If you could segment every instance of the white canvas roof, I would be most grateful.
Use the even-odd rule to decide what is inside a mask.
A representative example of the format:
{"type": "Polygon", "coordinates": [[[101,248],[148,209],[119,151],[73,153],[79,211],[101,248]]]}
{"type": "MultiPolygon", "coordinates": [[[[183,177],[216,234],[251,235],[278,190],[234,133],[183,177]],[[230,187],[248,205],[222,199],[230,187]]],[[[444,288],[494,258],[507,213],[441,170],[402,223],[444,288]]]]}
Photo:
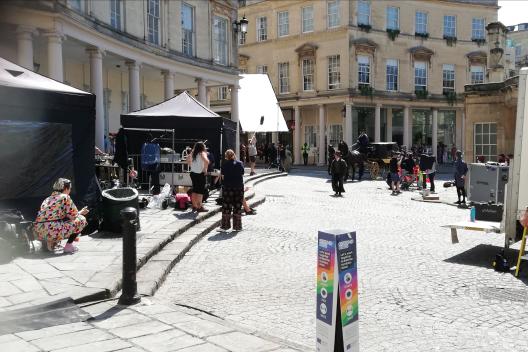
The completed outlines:
{"type": "Polygon", "coordinates": [[[80,94],[91,94],[62,83],[33,72],[25,68],[15,64],[5,59],[0,57],[0,85],[20,88],[61,92],[80,94]]]}
{"type": "Polygon", "coordinates": [[[198,101],[186,91],[175,97],[145,109],[126,114],[126,115],[147,116],[170,116],[193,117],[219,117],[219,115],[209,109],[198,101]]]}
{"type": "Polygon", "coordinates": [[[284,132],[289,131],[269,78],[266,74],[242,74],[238,84],[240,86],[238,99],[239,103],[239,121],[244,132],[284,132]]]}

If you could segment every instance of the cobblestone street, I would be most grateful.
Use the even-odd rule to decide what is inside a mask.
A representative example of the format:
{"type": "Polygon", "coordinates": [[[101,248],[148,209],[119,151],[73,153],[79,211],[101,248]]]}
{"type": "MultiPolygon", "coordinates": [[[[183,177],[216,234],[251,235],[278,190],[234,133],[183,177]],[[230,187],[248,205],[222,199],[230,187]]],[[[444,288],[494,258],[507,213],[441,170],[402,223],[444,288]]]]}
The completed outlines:
{"type": "MultiPolygon", "coordinates": [[[[460,244],[451,244],[449,230],[439,227],[448,222],[468,219],[468,211],[444,204],[430,204],[410,200],[417,193],[405,192],[397,197],[391,196],[383,181],[347,182],[344,198],[333,198],[324,171],[294,171],[289,177],[269,181],[256,187],[257,192],[266,196],[266,202],[258,208],[258,215],[243,217],[244,231],[237,234],[212,232],[193,248],[174,269],[155,297],[175,303],[192,306],[267,334],[306,346],[305,350],[313,350],[315,337],[315,278],[317,230],[333,228],[356,230],[358,235],[358,260],[360,287],[360,346],[363,351],[528,351],[528,291],[526,274],[519,280],[509,273],[501,274],[491,270],[491,261],[503,244],[502,235],[459,231],[460,244]]],[[[455,189],[443,189],[438,181],[437,190],[454,194],[455,189]]]]}

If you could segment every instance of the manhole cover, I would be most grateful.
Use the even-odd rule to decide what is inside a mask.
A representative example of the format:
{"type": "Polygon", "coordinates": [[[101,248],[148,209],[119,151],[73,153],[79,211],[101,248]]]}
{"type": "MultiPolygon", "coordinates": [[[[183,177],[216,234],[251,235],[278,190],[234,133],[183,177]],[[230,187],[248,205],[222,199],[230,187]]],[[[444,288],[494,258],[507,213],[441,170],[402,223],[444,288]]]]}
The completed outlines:
{"type": "Polygon", "coordinates": [[[521,302],[528,302],[528,290],[507,288],[487,287],[479,287],[478,291],[480,298],[488,300],[510,301],[521,302]]]}

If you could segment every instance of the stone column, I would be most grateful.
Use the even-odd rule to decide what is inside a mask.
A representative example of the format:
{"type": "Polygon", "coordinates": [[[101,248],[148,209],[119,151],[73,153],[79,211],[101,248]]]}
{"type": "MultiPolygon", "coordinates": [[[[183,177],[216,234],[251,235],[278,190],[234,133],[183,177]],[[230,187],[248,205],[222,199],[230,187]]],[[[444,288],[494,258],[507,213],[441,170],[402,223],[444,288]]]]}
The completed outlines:
{"type": "Polygon", "coordinates": [[[322,103],[319,106],[319,144],[318,142],[319,148],[319,158],[318,165],[325,165],[325,151],[326,147],[325,140],[325,107],[322,103]]]}
{"type": "Polygon", "coordinates": [[[103,54],[99,48],[94,47],[86,49],[86,50],[89,55],[90,67],[90,81],[91,91],[96,97],[96,102],[95,141],[95,145],[104,151],[105,150],[104,141],[105,124],[104,117],[104,105],[103,82],[103,73],[102,56],[103,54]]]}
{"type": "Polygon", "coordinates": [[[410,130],[410,110],[409,106],[404,106],[404,110],[403,129],[403,145],[407,146],[408,150],[412,147],[411,142],[409,128],[410,130]]]}
{"type": "Polygon", "coordinates": [[[211,94],[211,88],[209,87],[207,87],[206,92],[206,104],[207,108],[210,108],[211,94]]]}
{"type": "Polygon", "coordinates": [[[140,110],[140,101],[141,103],[140,94],[140,66],[137,62],[133,61],[127,61],[126,63],[128,67],[129,75],[129,112],[140,110]]]}
{"type": "Polygon", "coordinates": [[[379,143],[381,140],[381,104],[376,104],[375,111],[375,115],[374,128],[375,132],[374,139],[376,143],[379,143]]]}
{"type": "Polygon", "coordinates": [[[352,103],[349,103],[345,104],[345,134],[344,139],[348,146],[351,147],[353,143],[353,131],[352,110],[352,103]]]}
{"type": "Polygon", "coordinates": [[[386,122],[387,120],[386,127],[386,141],[388,142],[392,142],[393,126],[393,115],[392,108],[388,107],[386,111],[386,122]]]}
{"type": "MultiPolygon", "coordinates": [[[[235,122],[236,122],[237,126],[236,127],[235,153],[238,155],[240,152],[240,129],[239,120],[238,97],[238,86],[236,85],[232,85],[230,86],[231,94],[231,120],[235,122]]],[[[204,94],[205,92],[205,84],[203,85],[204,89],[204,94]]]]}
{"type": "Polygon", "coordinates": [[[198,85],[198,100],[204,105],[208,104],[207,103],[207,95],[205,82],[203,79],[199,78],[197,78],[196,81],[198,85]]]}
{"type": "Polygon", "coordinates": [[[294,141],[293,145],[294,151],[294,162],[296,165],[300,165],[302,163],[301,158],[301,139],[300,114],[300,110],[299,106],[295,106],[294,109],[294,119],[295,123],[294,136],[294,141]]]}
{"type": "Polygon", "coordinates": [[[463,109],[456,109],[455,136],[455,144],[458,149],[463,150],[463,146],[464,132],[465,130],[463,124],[463,119],[464,113],[463,109]]]}
{"type": "Polygon", "coordinates": [[[34,28],[26,26],[18,26],[16,31],[17,37],[17,63],[21,66],[26,68],[32,71],[34,70],[34,62],[33,39],[33,34],[36,30],[34,28]]]}
{"type": "Polygon", "coordinates": [[[174,95],[174,73],[170,71],[166,70],[163,70],[162,73],[164,80],[164,99],[166,100],[171,99],[174,95]]]}
{"type": "Polygon", "coordinates": [[[48,50],[48,76],[51,78],[60,82],[63,82],[63,62],[62,45],[62,41],[63,37],[61,33],[54,31],[44,33],[44,35],[48,38],[47,52],[48,50]]]}
{"type": "Polygon", "coordinates": [[[432,150],[433,156],[437,157],[438,153],[438,147],[437,149],[438,139],[438,110],[437,108],[433,108],[432,113],[432,150]]]}

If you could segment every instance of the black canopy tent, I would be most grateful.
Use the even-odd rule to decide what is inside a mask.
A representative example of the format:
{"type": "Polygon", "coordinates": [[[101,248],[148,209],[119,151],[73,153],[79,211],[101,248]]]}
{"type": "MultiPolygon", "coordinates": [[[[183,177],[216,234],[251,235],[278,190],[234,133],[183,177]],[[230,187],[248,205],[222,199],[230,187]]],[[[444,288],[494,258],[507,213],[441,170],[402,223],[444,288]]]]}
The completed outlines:
{"type": "MultiPolygon", "coordinates": [[[[145,109],[130,113],[121,115],[121,125],[125,128],[136,128],[145,129],[145,131],[126,131],[128,154],[139,154],[143,143],[164,134],[159,132],[150,132],[149,129],[161,129],[174,130],[175,152],[180,153],[187,146],[192,146],[191,141],[200,140],[207,140],[211,151],[218,162],[223,156],[224,151],[228,149],[235,149],[236,123],[220,116],[203,105],[187,92],[185,91],[179,95],[161,103],[145,109]]],[[[167,140],[171,140],[172,136],[167,134],[167,140]]]]}
{"type": "Polygon", "coordinates": [[[94,168],[95,114],[95,96],[35,73],[0,57],[0,208],[16,208],[21,210],[28,219],[33,219],[42,200],[51,193],[53,181],[59,177],[71,178],[73,183],[72,196],[77,205],[85,205],[89,193],[93,192],[94,168]]]}

